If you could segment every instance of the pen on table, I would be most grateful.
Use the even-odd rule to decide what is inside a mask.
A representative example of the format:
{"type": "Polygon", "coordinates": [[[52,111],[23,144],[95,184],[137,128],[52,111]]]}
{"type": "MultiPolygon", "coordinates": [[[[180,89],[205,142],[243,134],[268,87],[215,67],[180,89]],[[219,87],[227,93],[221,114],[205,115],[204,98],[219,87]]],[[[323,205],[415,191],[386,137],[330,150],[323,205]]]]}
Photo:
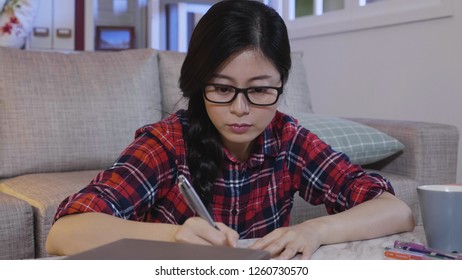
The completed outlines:
{"type": "Polygon", "coordinates": [[[394,248],[402,249],[402,250],[421,253],[431,256],[431,257],[448,260],[462,260],[462,256],[460,255],[450,254],[433,249],[425,247],[424,245],[410,242],[401,242],[397,240],[397,241],[394,242],[394,248]]]}
{"type": "Polygon", "coordinates": [[[197,193],[185,176],[179,175],[178,179],[179,181],[178,185],[181,193],[186,201],[189,207],[202,218],[204,219],[212,226],[219,231],[218,227],[210,215],[205,206],[199,197],[197,193]]]}
{"type": "Polygon", "coordinates": [[[398,260],[433,260],[438,259],[422,253],[415,252],[409,251],[393,248],[386,247],[384,252],[384,256],[388,258],[390,258],[398,260]]]}

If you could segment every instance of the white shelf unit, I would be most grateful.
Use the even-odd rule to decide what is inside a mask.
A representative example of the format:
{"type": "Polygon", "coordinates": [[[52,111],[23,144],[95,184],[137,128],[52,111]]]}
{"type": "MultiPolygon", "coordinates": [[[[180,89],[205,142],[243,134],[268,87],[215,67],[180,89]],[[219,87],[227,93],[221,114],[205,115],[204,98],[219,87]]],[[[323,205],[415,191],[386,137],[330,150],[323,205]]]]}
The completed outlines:
{"type": "Polygon", "coordinates": [[[33,50],[54,50],[71,51],[75,49],[75,0],[41,0],[39,6],[32,30],[28,38],[26,48],[33,50]]]}

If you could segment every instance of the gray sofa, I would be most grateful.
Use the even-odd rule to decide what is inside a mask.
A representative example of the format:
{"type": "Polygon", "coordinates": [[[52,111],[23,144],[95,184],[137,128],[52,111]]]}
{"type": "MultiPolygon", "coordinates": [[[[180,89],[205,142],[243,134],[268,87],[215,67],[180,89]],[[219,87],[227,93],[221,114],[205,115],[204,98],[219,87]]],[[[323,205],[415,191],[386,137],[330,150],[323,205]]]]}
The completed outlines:
{"type": "MultiPolygon", "coordinates": [[[[45,242],[57,206],[67,196],[85,186],[101,170],[109,167],[124,147],[132,141],[136,128],[156,121],[186,105],[177,86],[180,67],[185,54],[145,49],[117,52],[90,52],[74,54],[35,52],[0,47],[0,259],[21,259],[46,257],[45,242]]],[[[456,181],[456,154],[459,135],[457,129],[450,125],[415,122],[356,119],[355,121],[369,125],[383,131],[401,141],[405,146],[404,150],[366,167],[382,174],[392,182],[398,196],[410,205],[417,220],[420,221],[416,187],[422,184],[451,183],[456,181]]],[[[312,112],[306,74],[300,53],[293,53],[293,69],[279,110],[286,112],[312,112]]],[[[322,206],[309,206],[297,197],[291,214],[294,223],[326,213],[322,206]]]]}

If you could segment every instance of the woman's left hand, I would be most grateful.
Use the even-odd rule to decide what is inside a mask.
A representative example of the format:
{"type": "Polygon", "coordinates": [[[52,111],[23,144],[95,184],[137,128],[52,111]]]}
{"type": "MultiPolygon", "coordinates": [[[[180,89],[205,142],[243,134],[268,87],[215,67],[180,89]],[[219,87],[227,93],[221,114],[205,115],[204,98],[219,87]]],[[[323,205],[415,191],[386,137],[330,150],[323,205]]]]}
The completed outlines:
{"type": "Polygon", "coordinates": [[[302,259],[310,259],[313,253],[319,248],[322,243],[321,225],[317,223],[307,221],[301,224],[288,227],[282,227],[275,230],[253,243],[249,248],[254,249],[266,250],[266,251],[270,252],[272,257],[278,259],[290,259],[299,253],[302,259]]]}
{"type": "Polygon", "coordinates": [[[377,198],[366,201],[340,213],[315,218],[293,226],[278,228],[254,243],[250,248],[257,249],[261,249],[269,251],[274,258],[283,259],[289,259],[301,252],[301,259],[309,259],[316,250],[323,244],[330,244],[358,240],[370,239],[405,231],[412,231],[414,227],[414,222],[411,210],[405,203],[388,192],[384,192],[377,198]]]}

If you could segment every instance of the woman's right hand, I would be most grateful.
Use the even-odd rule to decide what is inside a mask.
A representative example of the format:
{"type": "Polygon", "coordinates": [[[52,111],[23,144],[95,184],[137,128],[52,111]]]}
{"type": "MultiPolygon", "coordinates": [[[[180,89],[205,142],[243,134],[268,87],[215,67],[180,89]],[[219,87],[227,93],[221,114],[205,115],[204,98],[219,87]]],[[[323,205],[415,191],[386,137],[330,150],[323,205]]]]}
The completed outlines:
{"type": "Polygon", "coordinates": [[[217,223],[219,230],[218,230],[207,223],[207,221],[199,217],[191,217],[181,226],[174,236],[175,242],[190,243],[206,245],[217,245],[235,247],[237,246],[237,242],[239,238],[239,234],[234,230],[222,223],[217,223]]]}

